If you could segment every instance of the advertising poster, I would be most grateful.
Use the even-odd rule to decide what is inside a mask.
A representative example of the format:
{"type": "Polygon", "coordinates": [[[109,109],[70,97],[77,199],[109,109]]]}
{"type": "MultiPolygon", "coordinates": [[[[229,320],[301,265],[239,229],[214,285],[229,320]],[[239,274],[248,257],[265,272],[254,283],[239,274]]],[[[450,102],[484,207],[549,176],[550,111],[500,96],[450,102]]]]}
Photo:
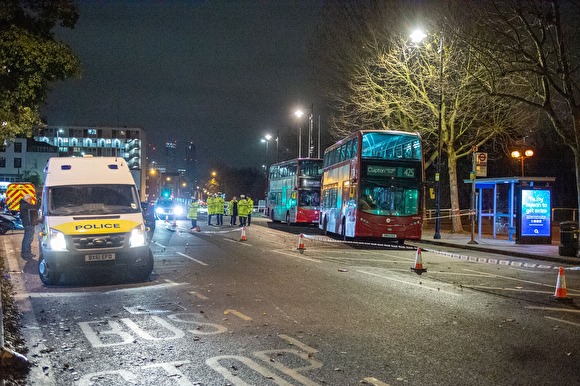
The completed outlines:
{"type": "Polygon", "coordinates": [[[521,236],[549,237],[551,229],[551,207],[550,190],[529,190],[523,189],[522,192],[521,211],[522,215],[521,220],[521,236]]]}

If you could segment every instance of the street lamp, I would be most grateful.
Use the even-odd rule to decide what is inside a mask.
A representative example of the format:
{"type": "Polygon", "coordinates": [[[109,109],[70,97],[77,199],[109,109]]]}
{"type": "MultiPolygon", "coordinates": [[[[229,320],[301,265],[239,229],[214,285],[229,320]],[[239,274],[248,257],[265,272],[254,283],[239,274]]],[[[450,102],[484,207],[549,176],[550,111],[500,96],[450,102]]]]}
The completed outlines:
{"type": "Polygon", "coordinates": [[[268,170],[269,164],[268,166],[269,156],[269,142],[272,138],[272,135],[268,134],[266,134],[264,138],[261,139],[261,142],[265,143],[266,147],[265,148],[266,152],[265,153],[265,159],[266,171],[268,170]]]}
{"type": "Polygon", "coordinates": [[[519,151],[516,150],[511,152],[511,157],[518,159],[518,157],[521,161],[521,176],[524,177],[524,160],[533,156],[534,154],[533,150],[529,149],[528,149],[523,152],[523,154],[519,151]]]}
{"type": "MultiPolygon", "coordinates": [[[[298,146],[298,158],[302,158],[302,141],[301,132],[302,126],[301,128],[301,124],[299,121],[299,127],[298,146]]],[[[297,116],[295,117],[301,118],[304,113],[300,110],[296,110],[294,114],[297,116]]]]}
{"type": "MultiPolygon", "coordinates": [[[[440,230],[441,226],[441,199],[440,194],[441,190],[440,185],[440,179],[441,159],[442,145],[441,141],[442,123],[443,93],[443,48],[444,38],[441,33],[439,49],[439,90],[438,113],[437,144],[437,154],[436,167],[435,182],[436,208],[435,231],[433,238],[437,240],[441,238],[440,230]]],[[[416,29],[410,36],[411,40],[416,43],[421,41],[427,36],[422,30],[416,29]]]]}

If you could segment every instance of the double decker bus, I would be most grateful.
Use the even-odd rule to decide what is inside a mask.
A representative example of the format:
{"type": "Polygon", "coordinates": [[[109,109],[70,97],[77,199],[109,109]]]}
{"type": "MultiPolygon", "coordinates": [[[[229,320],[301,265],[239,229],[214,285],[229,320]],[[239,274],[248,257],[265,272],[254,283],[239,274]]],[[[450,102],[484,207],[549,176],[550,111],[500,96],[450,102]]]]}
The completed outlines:
{"type": "Polygon", "coordinates": [[[345,237],[382,238],[403,243],[405,239],[420,240],[423,214],[423,194],[424,168],[421,138],[417,133],[383,130],[360,130],[343,139],[325,150],[322,183],[322,199],[319,226],[325,233],[329,232],[339,234],[345,237]]]}
{"type": "Polygon", "coordinates": [[[322,159],[304,158],[298,158],[271,165],[269,172],[269,188],[267,196],[267,208],[269,216],[273,222],[284,221],[289,224],[299,223],[304,224],[318,223],[319,218],[320,194],[322,167],[322,159]]]}

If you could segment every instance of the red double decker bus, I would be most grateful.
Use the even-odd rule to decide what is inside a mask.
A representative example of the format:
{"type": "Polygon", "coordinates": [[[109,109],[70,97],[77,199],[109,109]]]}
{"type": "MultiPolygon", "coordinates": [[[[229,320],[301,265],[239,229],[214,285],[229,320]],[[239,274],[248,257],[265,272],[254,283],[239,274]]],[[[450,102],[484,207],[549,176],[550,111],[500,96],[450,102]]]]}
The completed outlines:
{"type": "Polygon", "coordinates": [[[269,172],[269,186],[267,206],[269,216],[273,222],[285,221],[289,224],[299,223],[304,224],[318,223],[319,215],[321,177],[322,171],[322,159],[300,158],[281,162],[271,165],[269,172]]]}
{"type": "Polygon", "coordinates": [[[322,183],[322,198],[319,227],[324,231],[339,234],[345,237],[379,238],[395,240],[402,244],[405,239],[420,239],[423,215],[423,198],[424,168],[421,138],[417,133],[383,130],[362,130],[354,133],[326,149],[324,155],[322,183]]]}

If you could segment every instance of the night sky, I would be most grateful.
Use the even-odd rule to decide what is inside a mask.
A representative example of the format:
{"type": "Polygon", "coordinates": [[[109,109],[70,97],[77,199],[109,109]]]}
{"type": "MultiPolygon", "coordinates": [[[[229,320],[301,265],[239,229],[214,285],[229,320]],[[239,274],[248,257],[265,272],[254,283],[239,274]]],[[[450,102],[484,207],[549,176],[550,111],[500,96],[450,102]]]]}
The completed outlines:
{"type": "MultiPolygon", "coordinates": [[[[308,63],[307,50],[321,5],[319,1],[79,1],[79,20],[74,30],[56,29],[56,37],[70,45],[82,62],[83,77],[56,84],[41,112],[49,125],[78,126],[117,126],[140,127],[146,130],[149,142],[158,149],[148,156],[159,162],[165,162],[165,141],[178,141],[178,157],[185,156],[185,145],[191,141],[195,143],[201,168],[210,168],[218,163],[236,167],[261,167],[265,162],[265,144],[259,141],[266,133],[280,131],[280,149],[296,147],[296,133],[299,125],[293,113],[299,107],[307,111],[311,105],[321,106],[321,95],[316,90],[312,71],[308,63]]],[[[275,145],[271,142],[270,149],[275,151],[275,145]]],[[[270,162],[275,155],[271,151],[270,162]]]]}

